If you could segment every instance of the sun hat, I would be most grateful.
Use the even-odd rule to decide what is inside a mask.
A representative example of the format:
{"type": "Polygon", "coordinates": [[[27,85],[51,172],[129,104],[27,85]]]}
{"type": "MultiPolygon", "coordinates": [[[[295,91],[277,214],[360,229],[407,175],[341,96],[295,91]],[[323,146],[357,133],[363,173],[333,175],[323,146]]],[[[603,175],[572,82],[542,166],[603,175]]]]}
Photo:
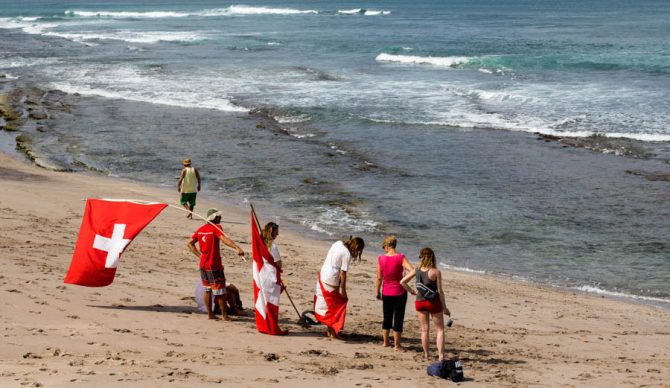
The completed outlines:
{"type": "Polygon", "coordinates": [[[183,165],[186,166],[190,166],[191,164],[191,160],[189,158],[185,158],[184,160],[183,158],[183,165]]]}
{"type": "Polygon", "coordinates": [[[217,216],[221,216],[222,214],[222,212],[215,208],[210,208],[207,212],[207,221],[213,221],[217,216]]]}

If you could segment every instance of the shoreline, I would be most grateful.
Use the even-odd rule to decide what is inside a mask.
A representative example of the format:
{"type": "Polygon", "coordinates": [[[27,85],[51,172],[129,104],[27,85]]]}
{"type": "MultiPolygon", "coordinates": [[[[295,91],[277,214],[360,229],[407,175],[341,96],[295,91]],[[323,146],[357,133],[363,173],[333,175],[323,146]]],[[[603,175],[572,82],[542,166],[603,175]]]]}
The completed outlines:
{"type": "MultiPolygon", "coordinates": [[[[246,386],[294,386],[310,383],[325,383],[346,386],[436,386],[444,382],[425,376],[426,363],[421,362],[418,323],[410,304],[405,318],[404,352],[396,353],[382,347],[380,334],[381,308],[373,296],[374,262],[378,251],[370,240],[362,261],[351,270],[351,301],[342,341],[330,341],[322,337],[322,328],[301,329],[285,295],[280,301],[280,324],[293,333],[287,337],[272,337],[257,333],[250,316],[231,323],[208,321],[205,315],[195,314],[194,291],[197,264],[184,248],[187,238],[201,223],[184,220],[182,212],[166,212],[144,230],[123,256],[114,284],[105,288],[93,289],[62,284],[77,234],[83,208],[82,195],[103,194],[108,197],[148,199],[174,197],[173,190],[92,174],[52,172],[2,154],[0,179],[5,189],[0,196],[3,244],[0,253],[6,268],[0,280],[6,299],[1,310],[6,344],[0,352],[0,381],[58,386],[78,381],[91,387],[119,383],[136,387],[147,383],[208,385],[226,381],[246,386]],[[222,337],[214,342],[208,333],[217,328],[222,337]],[[18,254],[25,249],[32,249],[29,255],[18,254]],[[36,276],[25,267],[38,269],[36,276]]],[[[540,385],[664,385],[670,378],[670,350],[669,312],[652,307],[475,274],[445,271],[446,296],[456,322],[447,332],[446,349],[450,357],[458,356],[464,363],[466,380],[479,385],[533,386],[540,385]]],[[[285,281],[299,309],[309,308],[314,276],[329,245],[283,228],[279,240],[286,263],[285,281]]],[[[248,212],[203,197],[196,208],[223,207],[226,232],[249,253],[248,212]]],[[[223,252],[227,275],[240,287],[245,308],[252,307],[249,263],[240,262],[224,247],[223,252]]]]}
{"type": "MultiPolygon", "coordinates": [[[[24,161],[52,171],[62,171],[87,174],[112,178],[130,182],[147,184],[159,189],[171,186],[155,182],[139,182],[129,176],[121,176],[110,173],[105,174],[94,167],[79,163],[83,170],[74,170],[67,168],[59,168],[49,159],[31,149],[30,132],[49,130],[40,128],[45,128],[43,119],[50,117],[50,111],[59,106],[69,111],[68,105],[71,101],[53,103],[44,105],[42,101],[47,92],[39,87],[32,85],[18,85],[12,80],[4,82],[2,92],[15,91],[15,95],[5,101],[17,100],[20,95],[25,94],[19,110],[14,116],[19,118],[11,121],[13,131],[2,131],[2,136],[8,138],[0,147],[0,152],[9,152],[19,158],[29,159],[24,161]],[[16,148],[9,150],[12,134],[28,133],[28,139],[16,140],[16,148]],[[42,99],[37,95],[42,93],[42,99]]],[[[466,273],[484,274],[496,278],[530,283],[540,287],[563,289],[569,292],[580,292],[585,295],[600,296],[635,304],[649,305],[670,310],[670,300],[651,296],[639,295],[623,291],[614,291],[587,285],[568,285],[554,284],[546,279],[527,278],[518,274],[456,266],[446,263],[442,263],[445,269],[466,273]]],[[[257,122],[256,127],[273,133],[280,132],[288,134],[266,111],[236,116],[238,120],[244,121],[257,122]]],[[[572,138],[563,138],[538,134],[524,133],[520,135],[550,143],[554,142],[578,148],[590,148],[588,140],[577,142],[572,138]]],[[[335,236],[326,234],[306,225],[289,220],[291,230],[297,233],[303,233],[315,240],[326,241],[335,236]]],[[[670,180],[670,175],[652,171],[627,170],[626,173],[641,176],[648,180],[665,181],[670,180]]],[[[232,206],[239,207],[244,204],[238,200],[215,199],[221,191],[204,191],[200,196],[232,206]]],[[[590,150],[599,154],[598,149],[605,147],[614,148],[616,140],[610,139],[599,145],[604,140],[597,137],[593,139],[597,144],[590,150]]],[[[621,157],[643,157],[649,153],[632,146],[633,154],[622,152],[621,157]]],[[[11,105],[2,105],[0,113],[13,109],[11,105]]],[[[58,95],[68,95],[57,90],[52,92],[58,95]]],[[[259,213],[264,214],[263,208],[259,213]]],[[[624,142],[630,143],[629,139],[624,142]]],[[[411,254],[407,256],[413,258],[411,254]]]]}

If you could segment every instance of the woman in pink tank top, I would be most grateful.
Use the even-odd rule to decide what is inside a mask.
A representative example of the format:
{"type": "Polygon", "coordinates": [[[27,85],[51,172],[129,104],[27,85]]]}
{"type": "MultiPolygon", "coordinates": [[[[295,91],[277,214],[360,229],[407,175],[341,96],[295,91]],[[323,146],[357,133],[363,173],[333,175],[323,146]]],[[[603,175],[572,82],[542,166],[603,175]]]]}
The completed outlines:
{"type": "Polygon", "coordinates": [[[386,253],[379,256],[377,266],[376,289],[376,298],[382,300],[383,304],[383,323],[382,327],[383,343],[385,347],[390,346],[389,339],[390,328],[393,328],[394,347],[396,351],[400,350],[400,342],[403,326],[406,302],[407,302],[407,292],[400,282],[405,272],[411,271],[413,267],[404,254],[396,252],[397,240],[395,236],[388,236],[384,239],[383,248],[386,253]]]}

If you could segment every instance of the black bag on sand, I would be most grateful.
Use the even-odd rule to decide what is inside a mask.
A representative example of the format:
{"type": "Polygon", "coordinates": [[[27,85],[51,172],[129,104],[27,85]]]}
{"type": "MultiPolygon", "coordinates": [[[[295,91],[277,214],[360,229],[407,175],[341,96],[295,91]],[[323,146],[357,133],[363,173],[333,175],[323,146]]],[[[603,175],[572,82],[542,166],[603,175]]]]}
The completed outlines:
{"type": "Polygon", "coordinates": [[[432,364],[427,367],[427,375],[434,376],[449,379],[454,382],[458,382],[463,381],[464,375],[461,361],[456,358],[452,360],[443,360],[432,364]]]}

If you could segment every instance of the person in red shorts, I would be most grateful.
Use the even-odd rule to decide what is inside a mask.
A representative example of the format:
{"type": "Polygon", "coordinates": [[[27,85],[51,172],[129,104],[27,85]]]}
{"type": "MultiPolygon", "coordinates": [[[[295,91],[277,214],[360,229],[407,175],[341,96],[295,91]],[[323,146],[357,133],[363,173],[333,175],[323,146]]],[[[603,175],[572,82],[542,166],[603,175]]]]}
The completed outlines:
{"type": "Polygon", "coordinates": [[[437,347],[439,360],[444,359],[444,321],[443,314],[449,316],[450,312],[445,303],[444,294],[442,287],[442,277],[441,272],[436,266],[435,254],[431,248],[423,248],[420,252],[420,261],[417,269],[410,271],[400,282],[411,294],[416,295],[415,308],[419,318],[421,329],[421,341],[425,360],[429,358],[429,348],[428,341],[430,333],[430,318],[432,318],[435,327],[437,347]],[[408,286],[408,282],[416,276],[417,287],[420,291],[415,290],[408,286]]]}
{"type": "Polygon", "coordinates": [[[220,254],[220,242],[236,250],[238,255],[243,256],[244,252],[238,245],[225,235],[220,225],[221,217],[221,212],[213,208],[207,211],[207,223],[199,228],[192,236],[188,243],[188,248],[192,253],[200,258],[200,263],[199,265],[202,283],[204,288],[204,300],[209,319],[217,319],[212,310],[212,294],[214,297],[214,302],[218,304],[222,313],[222,319],[227,321],[232,320],[228,317],[225,305],[226,281],[220,254]]]}

